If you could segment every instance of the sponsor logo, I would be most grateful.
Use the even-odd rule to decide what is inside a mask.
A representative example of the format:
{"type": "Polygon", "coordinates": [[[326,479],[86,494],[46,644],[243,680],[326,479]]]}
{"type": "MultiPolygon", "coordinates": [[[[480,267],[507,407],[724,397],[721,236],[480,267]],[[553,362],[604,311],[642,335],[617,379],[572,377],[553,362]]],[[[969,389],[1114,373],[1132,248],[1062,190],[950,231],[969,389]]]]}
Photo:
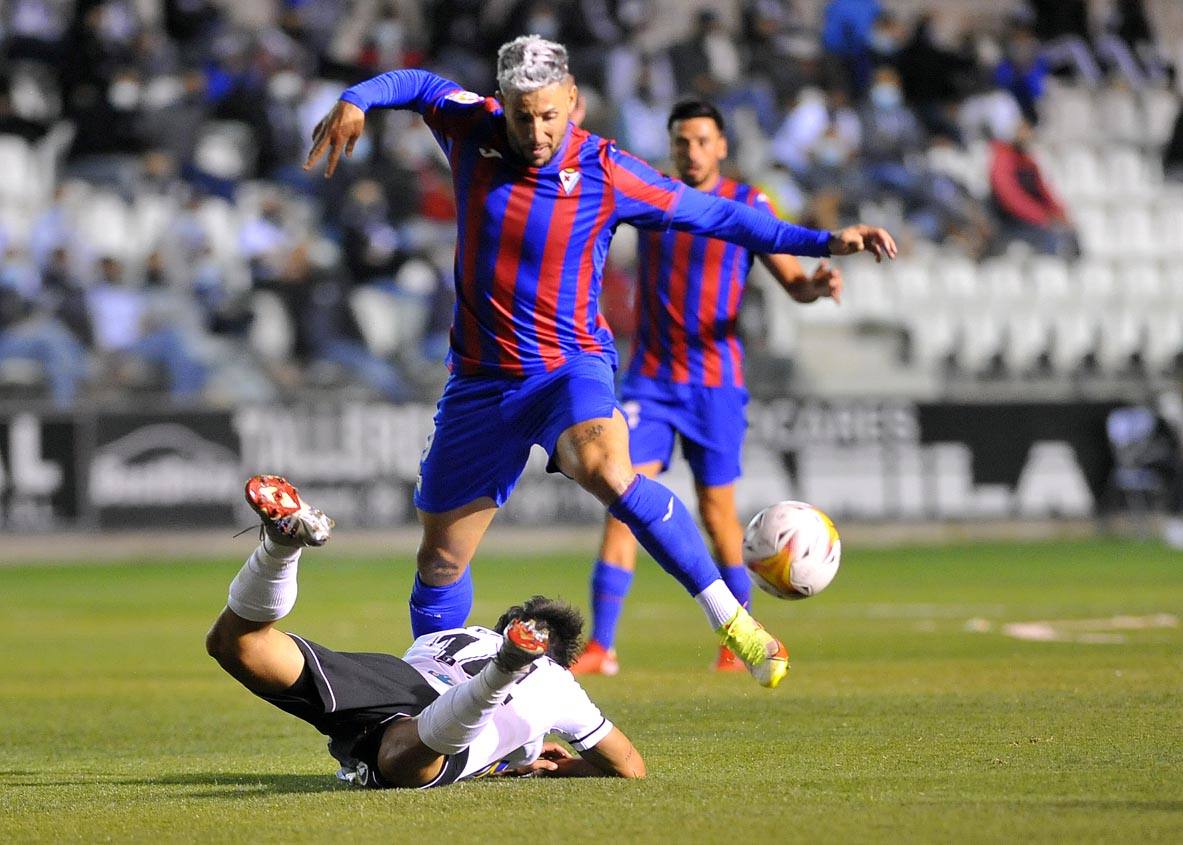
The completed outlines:
{"type": "Polygon", "coordinates": [[[90,466],[90,498],[96,506],[170,506],[192,504],[224,504],[237,499],[242,481],[238,458],[231,449],[204,439],[186,426],[174,423],[159,423],[144,426],[96,450],[90,466]]]}
{"type": "Polygon", "coordinates": [[[667,510],[661,521],[666,522],[671,519],[674,507],[674,497],[671,496],[667,508],[667,510]]]}
{"type": "Polygon", "coordinates": [[[581,177],[581,173],[573,168],[565,168],[559,172],[559,180],[566,194],[571,194],[580,181],[581,177]]]}
{"type": "Polygon", "coordinates": [[[463,90],[459,90],[446,95],[445,99],[454,102],[465,105],[469,105],[482,102],[485,98],[474,92],[463,90]]]}

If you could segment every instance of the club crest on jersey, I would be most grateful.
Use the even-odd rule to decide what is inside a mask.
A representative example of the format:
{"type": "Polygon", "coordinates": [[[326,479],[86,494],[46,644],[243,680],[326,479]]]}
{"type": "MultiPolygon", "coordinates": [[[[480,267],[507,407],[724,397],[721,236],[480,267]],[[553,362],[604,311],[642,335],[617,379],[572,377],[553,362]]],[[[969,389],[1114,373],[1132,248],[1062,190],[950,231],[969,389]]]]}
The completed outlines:
{"type": "Polygon", "coordinates": [[[558,173],[559,180],[566,194],[570,194],[578,184],[581,178],[581,173],[573,168],[565,168],[558,173]]]}
{"type": "Polygon", "coordinates": [[[445,99],[454,102],[465,105],[478,103],[484,100],[482,96],[474,92],[463,90],[459,90],[446,95],[445,99]]]}

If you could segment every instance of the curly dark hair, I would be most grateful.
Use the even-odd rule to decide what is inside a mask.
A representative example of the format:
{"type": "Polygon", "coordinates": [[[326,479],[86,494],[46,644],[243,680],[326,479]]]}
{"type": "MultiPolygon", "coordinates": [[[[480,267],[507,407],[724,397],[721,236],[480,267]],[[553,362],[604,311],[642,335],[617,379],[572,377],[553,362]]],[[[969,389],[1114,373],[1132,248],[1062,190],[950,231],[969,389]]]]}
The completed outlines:
{"type": "Polygon", "coordinates": [[[582,644],[583,617],[579,611],[565,602],[539,595],[535,595],[521,605],[514,605],[507,609],[498,620],[493,629],[502,634],[509,624],[516,619],[533,619],[545,623],[550,633],[547,655],[564,668],[568,668],[579,654],[582,644]]]}

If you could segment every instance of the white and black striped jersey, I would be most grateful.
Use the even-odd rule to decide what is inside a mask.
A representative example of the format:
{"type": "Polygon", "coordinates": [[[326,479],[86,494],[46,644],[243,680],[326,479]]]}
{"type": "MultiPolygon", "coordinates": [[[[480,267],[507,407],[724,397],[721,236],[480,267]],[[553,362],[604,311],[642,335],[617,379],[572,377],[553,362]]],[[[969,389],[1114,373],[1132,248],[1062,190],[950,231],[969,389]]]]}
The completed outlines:
{"type": "MultiPolygon", "coordinates": [[[[541,754],[544,738],[553,731],[579,751],[595,746],[613,728],[571,673],[546,656],[533,663],[529,672],[515,684],[487,728],[469,748],[468,760],[460,779],[477,777],[500,768],[532,763],[541,754]]],[[[439,692],[468,680],[493,658],[502,645],[502,636],[487,628],[472,626],[428,634],[415,640],[402,658],[414,668],[439,692]]]]}

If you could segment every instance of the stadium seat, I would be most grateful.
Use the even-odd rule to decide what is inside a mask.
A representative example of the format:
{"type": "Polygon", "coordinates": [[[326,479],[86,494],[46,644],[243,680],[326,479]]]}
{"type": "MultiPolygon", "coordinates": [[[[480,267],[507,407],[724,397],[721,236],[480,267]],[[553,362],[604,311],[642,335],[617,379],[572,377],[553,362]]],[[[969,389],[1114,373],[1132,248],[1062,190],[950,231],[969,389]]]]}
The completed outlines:
{"type": "Polygon", "coordinates": [[[955,359],[962,370],[973,374],[990,374],[1001,360],[1003,346],[1006,339],[1005,321],[997,311],[981,309],[974,312],[965,312],[960,315],[959,324],[960,343],[955,359]]]}
{"type": "Polygon", "coordinates": [[[1179,108],[1179,96],[1168,90],[1149,88],[1142,92],[1143,119],[1145,142],[1156,148],[1166,144],[1171,135],[1179,108]]]}
{"type": "Polygon", "coordinates": [[[1006,311],[1014,307],[1025,308],[1030,299],[1028,287],[1024,279],[1021,264],[1005,256],[982,263],[978,273],[978,284],[985,300],[997,308],[1006,311]]]}
{"type": "Polygon", "coordinates": [[[28,144],[23,138],[12,135],[0,135],[0,173],[4,173],[4,178],[0,180],[0,197],[24,203],[28,202],[31,190],[35,187],[34,181],[36,172],[32,154],[28,144]]]}
{"type": "Polygon", "coordinates": [[[1165,298],[1165,293],[1162,276],[1159,266],[1156,262],[1136,259],[1128,262],[1121,262],[1117,264],[1119,276],[1116,280],[1119,299],[1135,309],[1154,310],[1165,298]]]}
{"type": "Polygon", "coordinates": [[[275,294],[264,291],[257,291],[252,296],[254,319],[251,325],[249,338],[251,347],[263,358],[273,360],[282,359],[290,354],[294,346],[295,332],[287,312],[283,304],[275,294]]]}
{"type": "Polygon", "coordinates": [[[1094,315],[1098,312],[1090,307],[1086,307],[1057,310],[1052,317],[1052,327],[1053,337],[1049,355],[1050,362],[1053,372],[1063,375],[1071,375],[1079,371],[1086,361],[1095,354],[1098,341],[1098,332],[1097,321],[1094,315]]]}
{"type": "Polygon", "coordinates": [[[950,312],[945,309],[931,308],[922,312],[914,312],[908,316],[905,326],[908,334],[910,352],[909,363],[914,367],[929,371],[938,371],[955,360],[959,339],[958,327],[950,312]]]}
{"type": "Polygon", "coordinates": [[[1075,204],[1070,211],[1076,227],[1082,250],[1090,256],[1107,257],[1114,254],[1118,251],[1113,235],[1110,218],[1107,209],[1102,203],[1075,204]]]}
{"type": "Polygon", "coordinates": [[[1001,351],[1001,360],[1006,370],[1015,375],[1028,374],[1038,370],[1049,357],[1052,343],[1052,331],[1049,317],[1042,309],[1032,308],[1027,310],[1017,310],[1010,313],[1006,319],[1005,335],[1006,339],[1001,351]]]}
{"type": "Polygon", "coordinates": [[[1146,335],[1142,353],[1143,362],[1148,373],[1157,375],[1172,374],[1177,371],[1183,349],[1183,314],[1176,310],[1164,309],[1150,314],[1146,322],[1146,335]]]}
{"type": "Polygon", "coordinates": [[[940,262],[934,273],[936,289],[943,292],[942,298],[969,307],[984,298],[978,276],[978,265],[970,260],[962,258],[951,257],[940,262]]]}
{"type": "Polygon", "coordinates": [[[1041,166],[1045,167],[1054,189],[1060,192],[1071,202],[1105,198],[1108,187],[1101,159],[1091,147],[1080,143],[1071,143],[1049,148],[1039,159],[1041,166]]]}
{"type": "Polygon", "coordinates": [[[1132,254],[1142,256],[1159,256],[1165,249],[1165,239],[1156,232],[1150,210],[1144,205],[1123,203],[1112,210],[1109,217],[1111,229],[1108,236],[1111,243],[1108,248],[1112,252],[1128,255],[1132,254]]]}
{"type": "Polygon", "coordinates": [[[1048,86],[1046,94],[1040,102],[1041,119],[1040,124],[1041,133],[1049,140],[1057,141],[1086,139],[1095,132],[1097,120],[1090,90],[1086,88],[1059,84],[1052,81],[1048,86]]]}
{"type": "Polygon", "coordinates": [[[401,342],[399,316],[397,312],[397,301],[393,294],[368,286],[360,286],[351,292],[349,298],[350,307],[367,347],[376,355],[383,356],[393,353],[401,342]]]}
{"type": "Polygon", "coordinates": [[[1148,161],[1136,148],[1128,145],[1110,145],[1104,152],[1104,189],[1110,197],[1147,197],[1153,193],[1155,186],[1155,177],[1161,178],[1161,173],[1153,171],[1148,161]]]}
{"type": "Polygon", "coordinates": [[[1137,142],[1141,140],[1145,131],[1141,110],[1135,93],[1126,87],[1111,86],[1097,94],[1094,113],[1098,122],[1095,126],[1099,126],[1110,139],[1127,142],[1137,142]]]}
{"type": "Polygon", "coordinates": [[[897,302],[896,293],[881,265],[872,261],[847,262],[843,267],[844,287],[843,307],[851,312],[851,319],[873,321],[890,319],[897,313],[897,302]]]}
{"type": "Polygon", "coordinates": [[[1028,289],[1034,296],[1036,302],[1040,305],[1056,305],[1073,299],[1073,285],[1069,278],[1069,269],[1067,263],[1059,258],[1048,256],[1035,256],[1027,267],[1025,275],[1028,289]]]}
{"type": "Polygon", "coordinates": [[[1096,352],[1096,363],[1103,372],[1118,375],[1125,373],[1131,368],[1135,354],[1141,353],[1145,332],[1145,321],[1142,312],[1134,308],[1124,307],[1104,313],[1099,321],[1099,341],[1096,352]]]}
{"type": "Polygon", "coordinates": [[[924,309],[931,306],[934,293],[934,287],[928,262],[914,257],[904,257],[889,263],[883,284],[889,286],[893,299],[901,310],[924,309]]]}
{"type": "Polygon", "coordinates": [[[1072,265],[1070,274],[1077,298],[1083,303],[1090,304],[1099,311],[1106,307],[1108,300],[1116,295],[1116,284],[1113,266],[1107,259],[1085,258],[1072,265]]]}
{"type": "Polygon", "coordinates": [[[1162,254],[1177,257],[1183,255],[1183,238],[1178,235],[1183,232],[1183,201],[1173,198],[1163,197],[1155,205],[1155,212],[1154,223],[1157,232],[1169,234],[1164,239],[1162,254]]]}
{"type": "Polygon", "coordinates": [[[135,257],[134,250],[136,244],[131,222],[129,208],[122,198],[113,192],[103,190],[90,193],[78,211],[78,229],[81,236],[97,256],[113,256],[125,261],[135,257]]]}

